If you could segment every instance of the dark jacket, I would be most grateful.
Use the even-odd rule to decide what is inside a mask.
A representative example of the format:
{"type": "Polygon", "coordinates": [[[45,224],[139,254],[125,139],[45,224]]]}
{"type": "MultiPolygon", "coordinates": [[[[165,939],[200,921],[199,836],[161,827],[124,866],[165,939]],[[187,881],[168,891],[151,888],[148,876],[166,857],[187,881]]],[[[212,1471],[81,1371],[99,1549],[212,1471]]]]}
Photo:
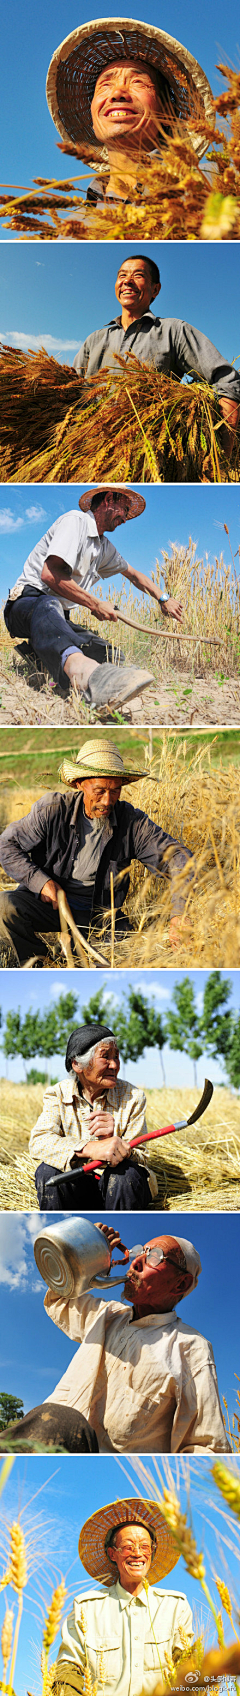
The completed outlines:
{"type": "MultiPolygon", "coordinates": [[[[44,884],[49,878],[56,879],[66,891],[79,848],[78,813],[83,804],[83,794],[49,792],[34,804],[28,815],[10,825],[0,837],[0,861],[6,872],[15,880],[39,895],[44,884]]],[[[97,871],[93,895],[93,908],[110,908],[110,870],[115,878],[126,868],[126,876],[115,887],[115,907],[120,909],[128,891],[130,862],[134,859],[141,861],[149,870],[171,878],[173,883],[172,898],[173,911],[180,913],[184,905],[183,895],[174,890],[174,881],[191,855],[190,850],[180,844],[138,808],[127,802],[119,800],[112,810],[110,817],[111,835],[103,851],[97,871]],[[168,860],[164,859],[165,851],[172,846],[173,851],[168,860]]]]}

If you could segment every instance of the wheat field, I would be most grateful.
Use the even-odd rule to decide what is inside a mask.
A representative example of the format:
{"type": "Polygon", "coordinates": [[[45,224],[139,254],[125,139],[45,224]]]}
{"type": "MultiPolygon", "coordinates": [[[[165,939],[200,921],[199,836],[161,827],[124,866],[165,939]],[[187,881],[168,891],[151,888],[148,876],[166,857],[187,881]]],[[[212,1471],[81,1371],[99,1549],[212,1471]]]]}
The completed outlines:
{"type": "MultiPolygon", "coordinates": [[[[216,1088],[205,1116],[197,1125],[150,1144],[146,1150],[148,1163],[158,1175],[158,1197],[151,1205],[151,1211],[159,1208],[168,1211],[234,1211],[240,1209],[240,1124],[239,1101],[227,1088],[216,1088]]],[[[2,1145],[0,1159],[0,1208],[7,1210],[26,1210],[37,1209],[37,1200],[34,1182],[35,1163],[27,1153],[30,1131],[42,1109],[43,1090],[41,1085],[16,1084],[2,1078],[0,1082],[0,1100],[2,1145]]],[[[198,1098],[198,1090],[173,1090],[164,1087],[158,1090],[146,1090],[147,1104],[147,1129],[152,1130],[190,1115],[198,1098]]]]}

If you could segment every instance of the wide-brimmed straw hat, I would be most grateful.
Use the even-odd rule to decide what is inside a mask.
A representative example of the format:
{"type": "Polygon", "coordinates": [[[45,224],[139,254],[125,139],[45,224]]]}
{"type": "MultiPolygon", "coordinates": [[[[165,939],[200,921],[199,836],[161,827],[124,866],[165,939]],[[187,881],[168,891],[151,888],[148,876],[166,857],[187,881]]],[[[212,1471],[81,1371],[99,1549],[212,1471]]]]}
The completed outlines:
{"type": "Polygon", "coordinates": [[[117,59],[142,60],[166,78],[174,101],[174,108],[179,119],[184,122],[199,158],[204,152],[207,144],[205,121],[214,121],[213,95],[207,79],[200,65],[187,48],[163,30],[136,20],[111,17],[88,22],[74,31],[57,47],[49,66],[46,88],[48,105],[55,124],[63,140],[69,147],[69,139],[80,148],[81,143],[92,145],[95,158],[102,155],[102,142],[95,137],[91,117],[91,105],[97,79],[106,65],[117,59]],[[199,121],[199,134],[191,132],[191,120],[199,121]]]}
{"type": "Polygon", "coordinates": [[[151,1566],[149,1573],[149,1581],[154,1584],[172,1570],[179,1558],[179,1552],[171,1532],[164,1519],[158,1504],[154,1501],[135,1498],[119,1499],[99,1510],[86,1521],[81,1531],[78,1544],[80,1558],[83,1565],[93,1578],[97,1578],[101,1583],[108,1585],[116,1582],[116,1576],[107,1552],[108,1541],[112,1531],[125,1522],[130,1524],[134,1522],[143,1524],[156,1541],[156,1546],[153,1551],[151,1566]]]}
{"type": "Polygon", "coordinates": [[[85,491],[79,500],[79,506],[82,511],[87,512],[91,510],[93,497],[96,495],[114,494],[116,493],[123,494],[128,503],[128,520],[132,519],[142,514],[146,507],[146,502],[143,496],[134,490],[125,485],[116,484],[106,485],[95,486],[85,491]]]}
{"type": "Polygon", "coordinates": [[[70,786],[77,780],[82,781],[87,778],[102,777],[116,777],[124,783],[132,783],[149,774],[143,771],[130,770],[129,764],[125,763],[118,748],[109,740],[103,738],[97,740],[93,738],[86,742],[79,751],[75,759],[65,757],[59,771],[59,775],[62,781],[70,786]]]}

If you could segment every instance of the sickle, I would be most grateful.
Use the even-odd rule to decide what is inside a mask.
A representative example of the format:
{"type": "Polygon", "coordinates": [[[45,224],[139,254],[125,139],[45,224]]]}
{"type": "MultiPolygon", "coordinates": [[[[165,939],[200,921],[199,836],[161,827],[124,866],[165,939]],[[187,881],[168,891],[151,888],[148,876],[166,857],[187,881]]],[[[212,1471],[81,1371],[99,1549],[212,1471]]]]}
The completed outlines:
{"type": "MultiPolygon", "coordinates": [[[[204,1088],[199,1103],[190,1116],[186,1119],[145,1134],[141,1137],[135,1138],[131,1143],[127,1144],[127,1152],[140,1146],[151,1140],[155,1140],[167,1135],[173,1133],[194,1123],[204,1114],[212,1098],[213,1092],[213,1084],[209,1079],[205,1079],[204,1088]]],[[[48,1191],[56,1182],[58,1187],[65,1183],[74,1181],[75,1177],[79,1175],[80,1171],[87,1172],[96,1171],[96,1163],[98,1167],[103,1162],[99,1161],[89,1162],[81,1167],[73,1168],[71,1172],[64,1172],[53,1178],[46,1181],[45,1187],[48,1191]]]]}

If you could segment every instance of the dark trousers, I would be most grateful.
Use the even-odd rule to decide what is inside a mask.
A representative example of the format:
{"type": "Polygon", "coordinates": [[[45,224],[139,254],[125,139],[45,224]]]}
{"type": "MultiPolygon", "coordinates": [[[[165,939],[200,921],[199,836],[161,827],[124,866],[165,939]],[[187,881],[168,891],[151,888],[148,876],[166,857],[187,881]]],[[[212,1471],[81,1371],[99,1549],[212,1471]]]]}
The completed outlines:
{"type": "Polygon", "coordinates": [[[114,1170],[107,1166],[98,1181],[93,1173],[77,1172],[72,1181],[58,1187],[59,1169],[42,1162],[36,1171],[35,1182],[40,1210],[54,1211],[63,1210],[75,1211],[94,1210],[100,1206],[102,1210],[126,1211],[145,1210],[150,1206],[150,1192],[146,1170],[136,1164],[129,1158],[122,1162],[114,1170]],[[46,1180],[56,1175],[56,1183],[49,1191],[46,1187],[46,1180]]]}
{"type": "MultiPolygon", "coordinates": [[[[58,909],[54,909],[52,902],[45,902],[23,885],[9,893],[3,891],[0,897],[0,935],[15,951],[20,966],[33,956],[42,960],[46,957],[47,947],[39,932],[47,936],[48,933],[59,932],[60,924],[58,909]]],[[[116,917],[115,934],[120,938],[131,930],[127,916],[119,910],[116,917]]],[[[84,911],[78,923],[83,935],[87,936],[89,928],[89,916],[84,923],[84,911]]],[[[77,915],[74,910],[74,916],[77,924],[77,915]]],[[[95,920],[99,919],[99,915],[95,915],[95,920]]]]}
{"type": "MultiPolygon", "coordinates": [[[[89,631],[86,627],[69,623],[65,613],[61,614],[57,605],[57,596],[46,594],[30,586],[25,588],[22,595],[15,601],[8,600],[4,610],[5,623],[11,638],[24,637],[30,639],[34,651],[46,670],[50,672],[56,683],[69,690],[69,681],[62,667],[62,655],[68,646],[75,647],[98,664],[106,663],[107,659],[112,663],[112,644],[108,645],[94,632],[89,631]]],[[[114,652],[114,660],[120,654],[117,648],[114,652]]],[[[122,661],[124,657],[121,651],[120,657],[122,661]]]]}
{"type": "MultiPolygon", "coordinates": [[[[21,1450],[21,1446],[32,1452],[40,1448],[50,1449],[53,1445],[57,1451],[63,1449],[70,1453],[94,1453],[99,1452],[99,1448],[96,1433],[84,1416],[77,1410],[66,1405],[49,1401],[39,1405],[31,1410],[21,1419],[8,1425],[5,1432],[7,1439],[12,1438],[14,1448],[21,1450]]],[[[1,1431],[1,1452],[4,1452],[2,1446],[5,1434],[1,1431]]]]}

